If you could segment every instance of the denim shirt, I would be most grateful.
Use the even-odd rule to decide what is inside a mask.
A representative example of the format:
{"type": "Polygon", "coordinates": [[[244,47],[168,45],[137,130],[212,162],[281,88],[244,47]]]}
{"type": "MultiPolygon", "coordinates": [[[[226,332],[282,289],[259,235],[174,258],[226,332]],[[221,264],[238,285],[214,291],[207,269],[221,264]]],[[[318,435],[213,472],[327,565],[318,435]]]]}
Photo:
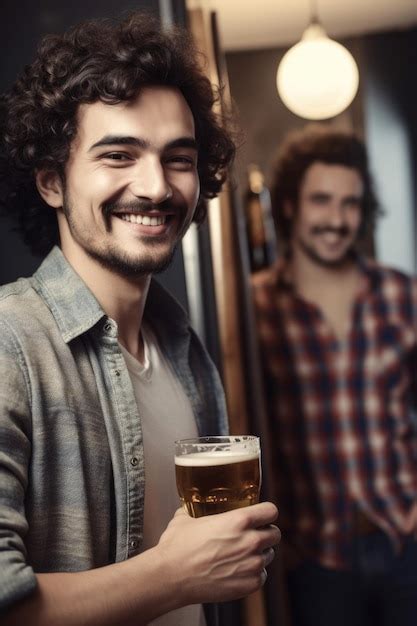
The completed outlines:
{"type": "MultiPolygon", "coordinates": [[[[59,248],[54,248],[34,275],[0,288],[0,610],[33,591],[36,586],[35,572],[81,571],[124,560],[140,552],[143,529],[145,474],[141,422],[125,362],[119,347],[117,324],[104,313],[94,296],[67,262],[59,248]]],[[[164,353],[173,367],[192,405],[199,433],[204,435],[226,432],[226,412],[223,392],[217,372],[192,329],[182,308],[160,285],[152,281],[144,314],[157,336],[164,353]]]]}

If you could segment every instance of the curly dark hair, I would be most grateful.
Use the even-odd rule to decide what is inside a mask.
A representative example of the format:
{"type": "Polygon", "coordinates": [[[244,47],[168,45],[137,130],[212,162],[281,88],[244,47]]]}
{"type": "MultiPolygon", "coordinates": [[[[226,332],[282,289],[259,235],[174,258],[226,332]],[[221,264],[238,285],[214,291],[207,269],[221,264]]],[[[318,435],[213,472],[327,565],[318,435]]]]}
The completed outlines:
{"type": "Polygon", "coordinates": [[[55,212],[44,202],[37,190],[34,177],[36,170],[43,168],[54,170],[64,179],[64,170],[69,154],[70,145],[77,132],[77,109],[82,104],[101,101],[107,104],[115,104],[133,99],[142,87],[159,85],[176,87],[181,91],[193,114],[199,151],[198,170],[201,188],[200,197],[194,219],[198,224],[204,220],[206,212],[206,200],[215,197],[220,191],[235,152],[234,140],[213,108],[220,95],[220,91],[215,92],[200,66],[201,57],[185,30],[174,28],[164,32],[159,22],[150,15],[136,12],[120,21],[106,19],[83,22],[62,35],[48,35],[41,40],[36,59],[26,67],[9,92],[0,97],[0,208],[17,222],[17,229],[34,254],[46,254],[54,244],[60,242],[55,212]]]}
{"type": "Polygon", "coordinates": [[[271,197],[275,223],[278,235],[284,243],[288,243],[291,233],[292,220],[285,215],[284,205],[289,202],[291,206],[297,207],[301,183],[307,169],[315,162],[340,165],[356,169],[362,177],[364,188],[364,192],[361,204],[362,212],[362,222],[360,235],[363,236],[372,231],[377,217],[381,212],[374,192],[372,179],[369,171],[367,155],[365,145],[355,133],[350,133],[321,124],[309,124],[302,129],[289,133],[278,149],[272,172],[271,197]]]}

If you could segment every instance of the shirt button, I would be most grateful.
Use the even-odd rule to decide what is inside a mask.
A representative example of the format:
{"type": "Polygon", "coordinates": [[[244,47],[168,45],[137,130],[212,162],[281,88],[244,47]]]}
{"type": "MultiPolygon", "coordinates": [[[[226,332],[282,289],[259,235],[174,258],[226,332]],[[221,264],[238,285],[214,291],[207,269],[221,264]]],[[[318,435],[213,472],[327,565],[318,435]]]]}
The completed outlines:
{"type": "Polygon", "coordinates": [[[120,370],[115,370],[115,374],[118,378],[121,374],[120,370]]]}
{"type": "Polygon", "coordinates": [[[135,550],[138,546],[138,541],[136,540],[131,540],[130,542],[130,546],[131,550],[135,550]]]}
{"type": "Polygon", "coordinates": [[[110,333],[112,330],[112,324],[110,322],[106,322],[103,327],[105,332],[108,333],[110,333]]]}
{"type": "Polygon", "coordinates": [[[130,460],[131,465],[134,467],[138,465],[138,461],[139,462],[137,457],[132,457],[130,460]]]}

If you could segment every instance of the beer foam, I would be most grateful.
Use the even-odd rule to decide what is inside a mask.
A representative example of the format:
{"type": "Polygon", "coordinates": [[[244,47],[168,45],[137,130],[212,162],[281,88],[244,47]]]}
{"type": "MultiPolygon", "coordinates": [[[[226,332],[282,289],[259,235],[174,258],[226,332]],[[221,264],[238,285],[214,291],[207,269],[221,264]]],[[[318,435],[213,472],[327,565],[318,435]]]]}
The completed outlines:
{"type": "Polygon", "coordinates": [[[196,453],[192,453],[181,456],[175,456],[175,464],[181,466],[212,466],[223,465],[259,459],[259,454],[253,452],[211,451],[196,453]]]}

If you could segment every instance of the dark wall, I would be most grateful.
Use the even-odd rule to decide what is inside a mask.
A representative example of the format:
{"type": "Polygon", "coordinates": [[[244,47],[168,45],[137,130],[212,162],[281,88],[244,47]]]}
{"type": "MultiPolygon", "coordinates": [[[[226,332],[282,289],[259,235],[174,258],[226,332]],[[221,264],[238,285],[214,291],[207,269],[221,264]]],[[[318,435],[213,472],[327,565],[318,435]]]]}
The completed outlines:
{"type": "Polygon", "coordinates": [[[99,17],[114,17],[125,11],[142,8],[158,15],[158,0],[117,0],[74,0],[66,3],[53,0],[3,0],[1,7],[0,33],[3,50],[0,61],[0,89],[5,89],[12,83],[17,73],[32,59],[40,38],[45,34],[62,32],[71,26],[82,20],[99,17]]]}

